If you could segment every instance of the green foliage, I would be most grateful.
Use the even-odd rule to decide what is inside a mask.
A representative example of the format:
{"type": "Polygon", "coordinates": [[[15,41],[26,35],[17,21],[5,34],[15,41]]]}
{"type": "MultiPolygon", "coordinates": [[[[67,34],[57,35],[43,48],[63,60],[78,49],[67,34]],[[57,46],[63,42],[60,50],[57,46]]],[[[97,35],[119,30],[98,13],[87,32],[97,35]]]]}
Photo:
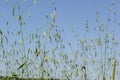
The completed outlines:
{"type": "Polygon", "coordinates": [[[24,63],[20,65],[17,70],[21,69],[24,65],[25,66],[26,63],[24,63]]]}

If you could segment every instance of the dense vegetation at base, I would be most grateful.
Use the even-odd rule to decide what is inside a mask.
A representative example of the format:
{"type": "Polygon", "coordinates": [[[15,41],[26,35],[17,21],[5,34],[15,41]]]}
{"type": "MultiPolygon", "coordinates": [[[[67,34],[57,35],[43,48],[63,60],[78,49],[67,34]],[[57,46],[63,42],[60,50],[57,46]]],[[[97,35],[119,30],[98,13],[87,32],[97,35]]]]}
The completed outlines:
{"type": "Polygon", "coordinates": [[[6,77],[0,76],[0,80],[60,80],[60,79],[48,78],[24,78],[12,77],[6,77]]]}

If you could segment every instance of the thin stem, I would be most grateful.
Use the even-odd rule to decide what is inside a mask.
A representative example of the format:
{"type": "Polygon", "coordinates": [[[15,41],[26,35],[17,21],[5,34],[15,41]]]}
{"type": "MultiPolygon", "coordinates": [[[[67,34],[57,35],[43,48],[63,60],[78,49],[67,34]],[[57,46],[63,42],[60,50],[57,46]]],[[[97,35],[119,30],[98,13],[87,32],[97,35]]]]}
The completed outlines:
{"type": "MultiPolygon", "coordinates": [[[[26,56],[26,51],[25,46],[23,33],[22,26],[20,24],[20,28],[22,39],[23,49],[24,53],[23,57],[24,61],[23,59],[22,63],[27,63],[26,56]]],[[[28,77],[29,77],[28,72],[28,66],[26,64],[27,76],[28,77]]],[[[23,78],[23,74],[22,72],[22,76],[23,78]]],[[[23,69],[22,70],[23,72],[23,69]]]]}
{"type": "Polygon", "coordinates": [[[114,60],[113,71],[112,76],[112,80],[115,80],[115,75],[117,62],[118,61],[114,60]]]}

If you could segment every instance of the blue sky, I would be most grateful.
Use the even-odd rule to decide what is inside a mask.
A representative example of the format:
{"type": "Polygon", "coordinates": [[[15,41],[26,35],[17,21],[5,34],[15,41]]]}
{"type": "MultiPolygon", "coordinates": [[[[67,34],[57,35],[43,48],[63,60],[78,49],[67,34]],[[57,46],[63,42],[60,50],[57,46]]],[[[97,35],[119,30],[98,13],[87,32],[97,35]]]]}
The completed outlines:
{"type": "MultiPolygon", "coordinates": [[[[68,34],[69,36],[68,29],[70,29],[72,27],[80,34],[84,34],[85,30],[84,26],[85,27],[86,20],[88,20],[90,31],[92,31],[94,27],[98,26],[95,20],[96,20],[96,13],[98,10],[99,14],[99,17],[101,21],[101,22],[105,23],[107,22],[107,18],[108,16],[113,18],[113,19],[117,18],[115,19],[119,19],[118,17],[114,17],[110,11],[109,10],[109,9],[111,5],[112,1],[108,0],[107,1],[103,0],[97,1],[99,0],[80,0],[72,1],[74,0],[65,1],[61,0],[63,1],[56,1],[57,13],[56,23],[61,27],[64,27],[66,31],[66,34],[69,38],[68,34]]],[[[116,0],[113,2],[117,5],[112,8],[115,9],[118,13],[119,15],[119,10],[118,6],[120,5],[118,0],[116,0]]],[[[119,16],[118,14],[117,16],[119,16]]]]}
{"type": "MultiPolygon", "coordinates": [[[[101,22],[102,23],[103,23],[105,27],[108,26],[108,31],[109,29],[110,33],[113,33],[113,29],[115,29],[115,36],[117,40],[120,40],[119,36],[120,32],[119,33],[119,28],[118,23],[120,26],[120,10],[119,5],[120,7],[120,1],[118,0],[114,0],[114,4],[116,4],[112,7],[113,9],[113,10],[111,13],[109,9],[110,9],[112,2],[112,0],[55,0],[56,14],[56,19],[55,23],[58,27],[58,29],[64,29],[64,33],[61,33],[62,36],[64,41],[63,42],[66,46],[68,42],[72,43],[72,46],[73,50],[76,50],[77,46],[76,38],[72,37],[75,35],[70,31],[73,29],[75,34],[77,33],[80,39],[84,39],[85,38],[85,34],[86,20],[88,20],[89,32],[88,36],[87,34],[87,39],[94,39],[99,37],[99,32],[94,30],[95,26],[96,27],[100,25],[96,22],[96,13],[98,10],[99,14],[99,18],[101,22]],[[111,22],[108,22],[107,19],[109,17],[111,18],[111,22]],[[114,11],[116,11],[117,12],[116,16],[113,15],[114,11]],[[117,22],[117,24],[114,24],[114,20],[118,21],[117,22]],[[116,27],[113,27],[114,26],[116,27]]],[[[30,33],[34,33],[37,27],[42,27],[41,33],[39,34],[43,35],[44,31],[49,27],[49,23],[51,19],[51,16],[53,12],[51,1],[52,0],[36,0],[36,4],[35,5],[33,0],[27,0],[27,2],[25,2],[22,0],[14,0],[12,1],[8,0],[8,4],[6,4],[5,0],[0,0],[0,28],[3,32],[7,32],[5,31],[10,30],[16,33],[19,29],[18,30],[19,23],[17,19],[18,16],[22,14],[23,19],[26,23],[27,24],[23,27],[24,37],[25,37],[30,33]],[[14,16],[12,16],[12,7],[13,7],[15,6],[14,16]],[[48,20],[46,20],[46,15],[50,16],[49,17],[48,20]],[[18,9],[18,5],[20,5],[20,12],[18,9]],[[9,26],[6,25],[6,23],[7,21],[9,26]],[[30,15],[30,17],[27,16],[30,15]]],[[[11,42],[17,39],[19,42],[20,38],[16,36],[12,37],[13,36],[8,36],[8,37],[11,42]]],[[[68,48],[65,51],[68,53],[72,51],[70,50],[72,49],[68,48]]],[[[33,44],[32,46],[34,50],[34,47],[37,45],[33,44]]],[[[47,48],[51,47],[51,45],[47,45],[47,48]]],[[[26,47],[28,47],[27,44],[29,43],[26,43],[26,47]]],[[[104,34],[101,35],[104,37],[104,34]]],[[[4,65],[0,65],[0,67],[2,66],[4,65]]],[[[55,46],[55,43],[54,44],[55,46]]]]}
{"type": "MultiPolygon", "coordinates": [[[[96,19],[96,13],[98,10],[100,15],[99,15],[101,20],[105,21],[105,20],[108,16],[112,16],[109,10],[110,4],[111,6],[111,1],[109,0],[106,1],[102,0],[101,1],[95,0],[90,1],[86,0],[78,0],[74,1],[72,0],[66,1],[62,0],[60,1],[56,1],[55,5],[57,9],[56,12],[57,13],[56,20],[56,24],[61,27],[66,29],[71,27],[73,26],[77,27],[74,29],[79,30],[84,31],[83,27],[81,26],[85,26],[86,20],[90,21],[89,22],[90,28],[91,28],[95,27],[96,23],[95,21],[96,19]]],[[[24,4],[24,2],[22,1],[20,1],[16,4],[17,1],[14,1],[12,2],[8,0],[9,3],[8,6],[14,5],[22,5],[20,13],[23,14],[24,20],[25,18],[26,23],[28,23],[27,26],[30,26],[30,29],[29,30],[28,29],[24,32],[29,31],[30,31],[31,28],[32,31],[34,27],[31,26],[34,26],[42,25],[46,24],[45,17],[48,13],[50,17],[52,13],[52,12],[50,7],[52,6],[51,3],[51,1],[42,1],[37,0],[38,3],[36,5],[32,5],[33,3],[33,1],[31,0],[24,4]],[[29,12],[31,16],[29,19],[27,16],[27,15],[29,12]],[[32,24],[29,23],[31,23],[32,21],[32,24]],[[25,9],[22,9],[23,8],[25,9]],[[37,15],[34,15],[35,14],[37,15]]],[[[9,16],[13,15],[10,13],[12,13],[11,7],[7,7],[4,0],[1,0],[1,17],[4,12],[6,16],[2,19],[6,19],[4,20],[2,20],[1,23],[6,23],[7,19],[8,18],[12,18],[9,16]],[[8,13],[11,15],[8,15],[6,14],[8,13]],[[5,17],[7,16],[7,18],[5,17]]],[[[119,8],[116,8],[120,5],[118,0],[115,0],[115,4],[118,6],[115,6],[115,11],[116,9],[119,15],[119,8]]],[[[16,15],[19,12],[15,10],[15,20],[18,15],[16,15]]],[[[118,18],[117,16],[116,18],[118,18]]],[[[81,31],[77,31],[79,32],[81,31]]]]}

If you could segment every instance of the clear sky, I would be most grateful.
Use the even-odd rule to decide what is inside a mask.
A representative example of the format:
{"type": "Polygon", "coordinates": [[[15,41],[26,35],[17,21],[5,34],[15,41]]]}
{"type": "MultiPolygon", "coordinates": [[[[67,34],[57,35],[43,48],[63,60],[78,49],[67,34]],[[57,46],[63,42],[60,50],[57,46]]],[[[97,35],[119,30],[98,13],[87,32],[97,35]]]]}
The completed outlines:
{"type": "MultiPolygon", "coordinates": [[[[99,34],[100,35],[98,31],[94,31],[95,27],[97,28],[99,25],[96,21],[96,13],[99,12],[99,18],[101,22],[99,23],[103,23],[105,28],[107,25],[107,27],[111,34],[113,33],[113,30],[115,30],[114,35],[115,33],[115,37],[119,42],[120,38],[120,34],[119,30],[120,24],[120,10],[119,5],[120,7],[120,1],[118,0],[114,0],[114,4],[115,4],[113,7],[111,6],[112,2],[112,0],[55,0],[55,4],[56,5],[52,5],[51,1],[54,1],[54,0],[0,0],[0,30],[3,30],[1,31],[5,32],[8,30],[15,33],[19,30],[19,22],[17,19],[19,15],[22,15],[23,19],[24,22],[25,20],[26,26],[25,24],[23,28],[24,36],[25,37],[30,33],[36,33],[36,28],[40,26],[42,29],[40,33],[41,35],[42,36],[49,26],[51,18],[50,18],[54,10],[53,11],[52,7],[56,7],[56,19],[55,23],[58,27],[58,29],[64,29],[64,33],[61,33],[61,34],[63,38],[63,44],[67,45],[68,41],[69,42],[72,44],[72,48],[74,52],[77,48],[78,47],[76,39],[77,40],[78,38],[73,36],[75,35],[73,34],[78,34],[79,40],[80,39],[85,39],[86,20],[88,20],[89,32],[86,37],[87,37],[87,40],[98,38],[99,38],[99,34]],[[112,22],[108,22],[108,17],[110,17],[110,21],[112,22]],[[48,15],[48,20],[46,20],[46,15],[48,15]],[[18,10],[18,6],[20,6],[20,10],[18,10]],[[74,32],[73,33],[71,32],[72,28],[74,32]],[[13,14],[13,9],[15,6],[14,12],[13,14]],[[116,15],[114,15],[114,12],[116,12],[116,15]],[[109,10],[112,8],[112,11],[109,10]],[[8,25],[5,24],[8,23],[8,25]],[[116,24],[115,22],[116,19],[116,24]]],[[[12,36],[7,36],[9,40],[11,43],[9,44],[12,44],[12,40],[14,43],[14,40],[20,41],[20,37],[15,36],[10,35],[12,36]]],[[[67,46],[65,52],[68,53],[72,53],[72,49],[67,46]]],[[[2,57],[0,57],[0,63],[3,63],[1,64],[0,65],[1,69],[0,70],[3,68],[4,64],[2,61],[2,57]]],[[[31,48],[33,49],[37,46],[34,44],[32,44],[31,48]]],[[[46,44],[48,49],[52,46],[50,44],[46,44]]],[[[25,47],[27,47],[27,49],[29,44],[27,41],[25,47]]],[[[8,48],[12,48],[10,46],[4,47],[8,48]]],[[[102,34],[101,35],[104,39],[104,34],[102,34]]],[[[67,55],[71,56],[73,55],[69,54],[67,55]]],[[[53,43],[53,47],[55,44],[56,43],[53,43]]],[[[7,35],[7,33],[3,33],[5,34],[7,35]]],[[[0,49],[0,51],[1,53],[2,51],[0,49]]],[[[98,51],[100,51],[99,48],[98,51]]]]}

